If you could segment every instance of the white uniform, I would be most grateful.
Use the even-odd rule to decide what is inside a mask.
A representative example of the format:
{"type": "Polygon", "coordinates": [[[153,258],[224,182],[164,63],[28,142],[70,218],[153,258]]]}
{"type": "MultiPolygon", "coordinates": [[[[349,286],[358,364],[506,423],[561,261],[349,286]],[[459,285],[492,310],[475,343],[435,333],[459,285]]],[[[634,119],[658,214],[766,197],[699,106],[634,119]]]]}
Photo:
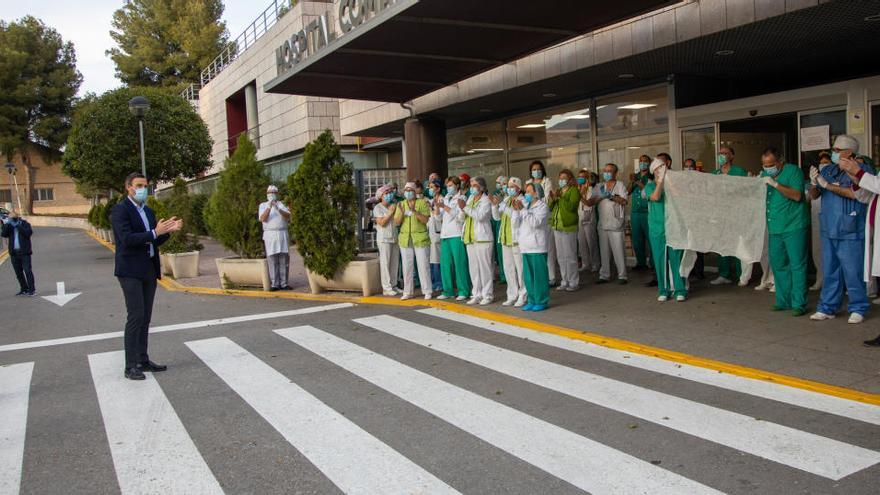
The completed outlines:
{"type": "MultiPolygon", "coordinates": [[[[593,272],[598,272],[601,266],[598,233],[597,228],[596,207],[588,206],[582,201],[579,206],[578,211],[579,218],[578,239],[579,254],[581,259],[581,270],[588,269],[593,272]]],[[[587,198],[589,198],[594,185],[588,188],[587,198]]]]}
{"type": "MultiPolygon", "coordinates": [[[[554,239],[552,229],[547,229],[547,256],[549,279],[551,285],[554,285],[558,279],[557,275],[558,271],[557,260],[557,253],[554,239]]],[[[549,196],[550,192],[555,190],[553,180],[548,177],[544,177],[541,181],[536,181],[531,178],[528,182],[536,182],[542,186],[544,192],[545,198],[549,196]]]]}
{"type": "Polygon", "coordinates": [[[463,226],[463,220],[458,202],[459,199],[466,199],[464,195],[458,194],[449,195],[444,198],[443,202],[449,209],[449,211],[441,209],[440,214],[441,223],[440,240],[444,239],[457,237],[461,237],[463,226]]]}
{"type": "MultiPolygon", "coordinates": [[[[510,219],[512,239],[512,246],[502,244],[502,260],[505,277],[507,284],[506,303],[520,306],[524,305],[527,295],[524,281],[523,262],[518,243],[518,234],[520,221],[511,205],[511,201],[520,201],[521,197],[511,198],[507,197],[492,208],[493,218],[499,222],[505,213],[510,219]]],[[[499,244],[502,233],[499,232],[499,244]]]]}
{"type": "Polygon", "coordinates": [[[288,225],[289,221],[282,216],[281,211],[290,214],[289,210],[281,201],[276,201],[274,206],[270,208],[270,201],[259,204],[258,218],[261,218],[266,209],[270,210],[267,220],[262,222],[263,232],[263,239],[265,248],[270,281],[272,288],[278,289],[288,287],[289,267],[289,243],[288,225]]]}
{"type": "Polygon", "coordinates": [[[429,261],[430,264],[440,264],[440,246],[442,222],[441,217],[437,217],[432,214],[429,218],[427,225],[429,236],[431,241],[429,261]]]}
{"type": "MultiPolygon", "coordinates": [[[[625,206],[608,199],[603,199],[597,204],[599,221],[598,230],[601,263],[600,276],[602,280],[610,280],[611,274],[611,265],[612,257],[616,265],[619,279],[623,280],[627,279],[625,252],[625,206]]],[[[623,183],[617,180],[609,193],[627,199],[627,190],[623,183]]],[[[592,187],[591,197],[602,197],[605,193],[605,183],[592,187]]]]}
{"type": "MultiPolygon", "coordinates": [[[[379,225],[377,221],[374,222],[376,233],[376,242],[379,253],[380,267],[380,277],[383,290],[386,294],[396,293],[395,288],[397,283],[399,264],[399,248],[397,242],[397,235],[393,219],[390,219],[384,227],[379,225]]],[[[381,203],[377,203],[372,210],[372,218],[376,219],[388,216],[390,212],[390,208],[381,203]]]]}
{"type": "Polygon", "coordinates": [[[464,222],[467,217],[472,217],[474,224],[474,242],[466,245],[472,289],[471,300],[479,300],[483,304],[491,303],[494,297],[494,277],[493,268],[494,238],[491,223],[491,203],[487,194],[483,193],[479,201],[472,205],[473,201],[469,200],[467,205],[461,210],[460,219],[464,222]]]}

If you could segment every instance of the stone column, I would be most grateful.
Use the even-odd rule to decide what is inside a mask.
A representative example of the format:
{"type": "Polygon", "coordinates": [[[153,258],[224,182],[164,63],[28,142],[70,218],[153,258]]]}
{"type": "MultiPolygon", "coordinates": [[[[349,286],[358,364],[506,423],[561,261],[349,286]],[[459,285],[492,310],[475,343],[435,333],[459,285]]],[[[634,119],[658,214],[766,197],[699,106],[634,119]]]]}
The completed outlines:
{"type": "Polygon", "coordinates": [[[412,118],[405,121],[404,136],[404,152],[408,180],[418,179],[423,180],[427,179],[430,173],[437,172],[445,179],[447,172],[447,147],[445,123],[439,120],[424,118],[412,118]]]}
{"type": "Polygon", "coordinates": [[[246,117],[248,133],[249,138],[253,141],[257,149],[260,149],[259,138],[259,126],[257,100],[257,92],[255,84],[250,84],[245,87],[245,97],[246,117]]]}

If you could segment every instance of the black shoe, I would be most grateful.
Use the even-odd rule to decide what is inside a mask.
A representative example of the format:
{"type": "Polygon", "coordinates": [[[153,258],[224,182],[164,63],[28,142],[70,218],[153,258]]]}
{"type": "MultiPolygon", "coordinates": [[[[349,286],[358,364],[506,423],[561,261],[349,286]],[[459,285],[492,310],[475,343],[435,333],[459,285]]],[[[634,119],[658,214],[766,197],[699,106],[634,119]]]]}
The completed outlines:
{"type": "Polygon", "coordinates": [[[35,295],[35,291],[29,291],[24,294],[24,296],[30,297],[34,297],[35,295]]]}
{"type": "Polygon", "coordinates": [[[126,379],[133,380],[145,380],[145,376],[143,372],[138,367],[132,367],[134,368],[129,368],[125,370],[124,375],[126,379]]]}
{"type": "Polygon", "coordinates": [[[23,290],[22,290],[15,294],[15,296],[25,296],[27,295],[27,291],[23,290]]]}
{"type": "Polygon", "coordinates": [[[646,287],[657,287],[658,285],[658,281],[656,280],[651,280],[651,281],[643,285],[646,287]]]}
{"type": "Polygon", "coordinates": [[[288,285],[282,286],[280,290],[289,291],[294,289],[288,285]]]}
{"type": "Polygon", "coordinates": [[[272,287],[268,290],[271,292],[274,292],[280,290],[280,289],[276,287],[272,287]]]}
{"type": "Polygon", "coordinates": [[[644,271],[648,269],[648,266],[646,265],[637,265],[633,267],[633,271],[644,271]]]}
{"type": "Polygon", "coordinates": [[[145,372],[161,372],[167,370],[167,366],[158,364],[151,361],[147,361],[138,365],[138,369],[145,372]]]}
{"type": "Polygon", "coordinates": [[[609,280],[600,278],[596,282],[597,286],[599,284],[604,284],[609,283],[609,280]]]}
{"type": "Polygon", "coordinates": [[[879,336],[874,339],[865,341],[863,343],[864,346],[869,347],[880,347],[880,336],[879,336]]]}

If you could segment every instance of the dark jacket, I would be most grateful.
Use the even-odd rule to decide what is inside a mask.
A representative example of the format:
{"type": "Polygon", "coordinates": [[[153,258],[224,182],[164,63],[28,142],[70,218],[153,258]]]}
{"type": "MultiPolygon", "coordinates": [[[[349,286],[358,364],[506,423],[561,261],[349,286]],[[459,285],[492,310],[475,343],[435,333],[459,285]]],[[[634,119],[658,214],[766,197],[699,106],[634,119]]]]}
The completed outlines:
{"type": "MultiPolygon", "coordinates": [[[[32,255],[32,250],[31,237],[33,232],[30,224],[26,221],[22,219],[17,227],[18,231],[20,248],[18,253],[21,255],[32,255]]],[[[10,223],[4,223],[0,231],[0,235],[4,238],[8,238],[8,247],[10,255],[12,254],[14,243],[14,233],[15,227],[10,223]]]]}
{"type": "Polygon", "coordinates": [[[111,220],[116,247],[115,254],[115,277],[144,278],[151,262],[157,279],[161,277],[159,255],[159,246],[169,239],[169,234],[162,235],[154,240],[152,231],[158,223],[152,210],[145,205],[144,210],[150,226],[149,232],[145,227],[138,211],[132,200],[127,197],[122,201],[114,206],[111,213],[111,220]],[[155,255],[151,260],[149,250],[152,243],[155,255]]]}

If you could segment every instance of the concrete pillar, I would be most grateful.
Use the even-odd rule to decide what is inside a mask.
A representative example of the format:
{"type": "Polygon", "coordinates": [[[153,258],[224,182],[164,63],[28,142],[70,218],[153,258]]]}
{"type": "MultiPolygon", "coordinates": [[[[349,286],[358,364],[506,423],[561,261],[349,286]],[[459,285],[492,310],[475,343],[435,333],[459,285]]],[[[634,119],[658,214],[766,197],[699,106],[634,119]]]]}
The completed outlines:
{"type": "Polygon", "coordinates": [[[259,123],[258,118],[257,95],[256,84],[250,84],[245,87],[245,100],[247,127],[249,137],[254,143],[257,149],[259,149],[259,123]]]}
{"type": "Polygon", "coordinates": [[[420,179],[425,181],[431,172],[437,172],[445,179],[448,170],[447,163],[447,147],[445,123],[440,120],[411,118],[405,122],[404,133],[404,163],[406,164],[408,180],[420,179]]]}

